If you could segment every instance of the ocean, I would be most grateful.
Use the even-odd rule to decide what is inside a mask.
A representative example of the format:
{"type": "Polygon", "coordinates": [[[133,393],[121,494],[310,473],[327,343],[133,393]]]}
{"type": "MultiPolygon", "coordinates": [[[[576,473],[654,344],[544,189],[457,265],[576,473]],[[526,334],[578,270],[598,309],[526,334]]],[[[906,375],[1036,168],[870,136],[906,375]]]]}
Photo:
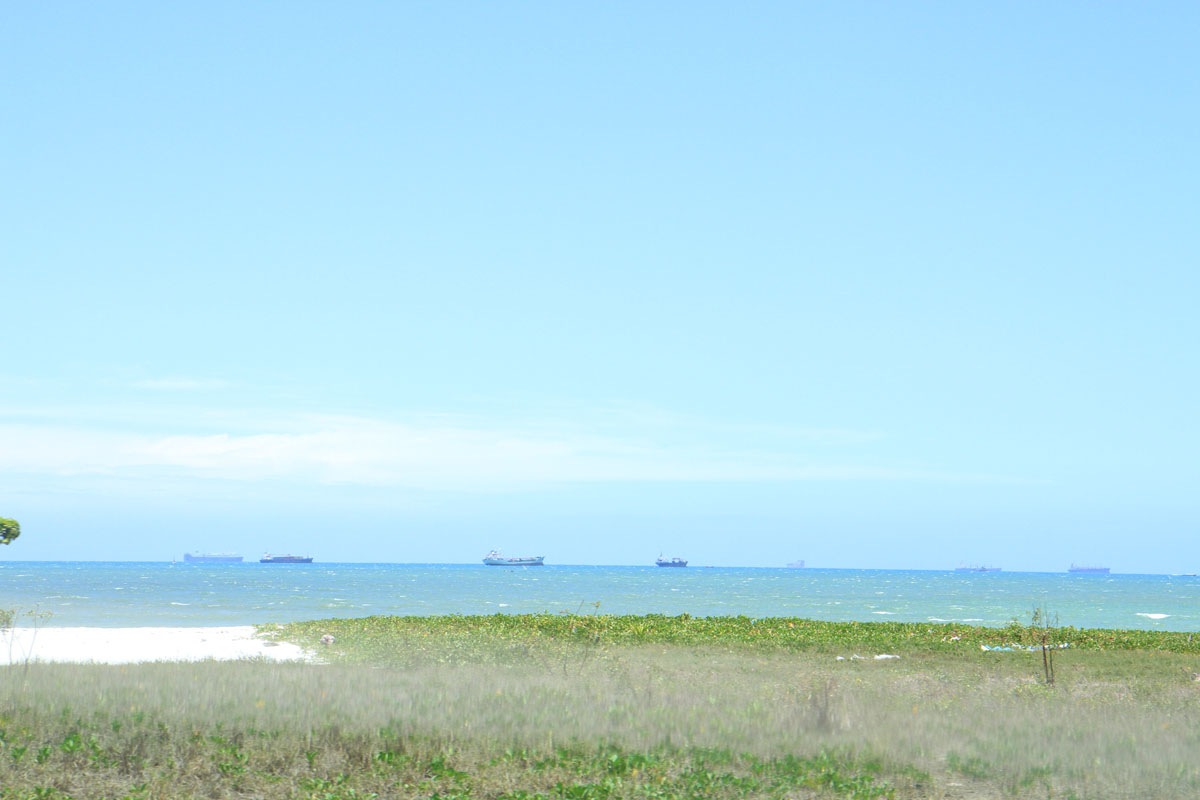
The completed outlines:
{"type": "Polygon", "coordinates": [[[53,627],[221,626],[374,615],[478,614],[551,612],[626,614],[792,616],[837,621],[929,621],[1001,626],[1015,619],[1027,622],[1034,607],[1043,607],[1064,626],[1200,631],[1200,577],[1152,575],[1071,575],[1064,573],[969,573],[886,570],[598,566],[490,567],[479,565],[320,563],[305,565],[197,565],[157,562],[0,562],[0,608],[19,610],[24,625],[33,624],[28,612],[37,613],[37,625],[53,627]]]}

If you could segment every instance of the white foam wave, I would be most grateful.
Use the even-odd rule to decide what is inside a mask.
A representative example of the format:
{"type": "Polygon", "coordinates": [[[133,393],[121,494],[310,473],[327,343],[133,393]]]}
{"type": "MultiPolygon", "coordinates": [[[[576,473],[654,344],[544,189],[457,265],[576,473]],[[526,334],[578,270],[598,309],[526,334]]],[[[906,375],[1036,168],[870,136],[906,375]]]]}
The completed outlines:
{"type": "Polygon", "coordinates": [[[1168,614],[1158,613],[1151,613],[1137,612],[1136,615],[1145,617],[1150,619],[1157,620],[1163,619],[1172,616],[1168,614]]]}
{"type": "Polygon", "coordinates": [[[897,612],[883,611],[874,611],[870,613],[881,615],[893,615],[897,612]]]}

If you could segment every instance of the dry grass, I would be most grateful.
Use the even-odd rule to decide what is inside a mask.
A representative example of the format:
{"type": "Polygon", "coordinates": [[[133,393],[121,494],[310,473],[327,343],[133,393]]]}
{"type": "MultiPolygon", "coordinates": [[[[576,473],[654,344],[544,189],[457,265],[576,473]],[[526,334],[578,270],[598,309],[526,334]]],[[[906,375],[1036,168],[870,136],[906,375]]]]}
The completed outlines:
{"type": "Polygon", "coordinates": [[[162,664],[124,667],[45,665],[8,669],[0,696],[0,797],[166,797],[470,797],[568,796],[881,796],[890,785],[897,797],[1194,797],[1200,795],[1200,684],[1192,680],[1193,656],[1137,652],[1075,653],[1062,657],[1056,687],[1039,683],[1040,658],[1020,652],[958,659],[912,653],[899,660],[840,662],[821,654],[720,652],[655,646],[530,653],[524,661],[432,663],[400,669],[364,666],[248,663],[162,664]]]}

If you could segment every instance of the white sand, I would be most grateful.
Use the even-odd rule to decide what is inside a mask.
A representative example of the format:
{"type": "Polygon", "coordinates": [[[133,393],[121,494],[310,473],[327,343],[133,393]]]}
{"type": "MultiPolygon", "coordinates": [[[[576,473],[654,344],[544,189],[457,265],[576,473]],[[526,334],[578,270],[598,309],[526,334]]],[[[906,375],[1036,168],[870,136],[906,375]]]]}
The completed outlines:
{"type": "Polygon", "coordinates": [[[179,628],[178,627],[106,628],[67,627],[15,628],[0,635],[0,665],[24,663],[28,661],[117,664],[162,661],[234,660],[260,657],[278,661],[308,660],[309,656],[301,647],[287,643],[275,643],[255,637],[253,626],[179,628]]]}

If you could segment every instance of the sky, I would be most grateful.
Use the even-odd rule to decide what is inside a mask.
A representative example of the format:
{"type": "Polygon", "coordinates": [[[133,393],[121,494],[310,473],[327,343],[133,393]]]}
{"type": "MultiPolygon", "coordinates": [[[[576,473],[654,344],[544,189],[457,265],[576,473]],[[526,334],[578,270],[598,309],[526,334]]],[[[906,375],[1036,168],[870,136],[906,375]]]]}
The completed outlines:
{"type": "Polygon", "coordinates": [[[947,569],[963,563],[1057,572],[1078,561],[1126,572],[1200,572],[1199,377],[1200,11],[1194,3],[288,3],[208,3],[7,3],[0,11],[0,512],[23,526],[3,560],[172,560],[187,551],[302,552],[322,561],[476,562],[491,548],[561,564],[648,564],[660,553],[710,565],[947,569]]]}

